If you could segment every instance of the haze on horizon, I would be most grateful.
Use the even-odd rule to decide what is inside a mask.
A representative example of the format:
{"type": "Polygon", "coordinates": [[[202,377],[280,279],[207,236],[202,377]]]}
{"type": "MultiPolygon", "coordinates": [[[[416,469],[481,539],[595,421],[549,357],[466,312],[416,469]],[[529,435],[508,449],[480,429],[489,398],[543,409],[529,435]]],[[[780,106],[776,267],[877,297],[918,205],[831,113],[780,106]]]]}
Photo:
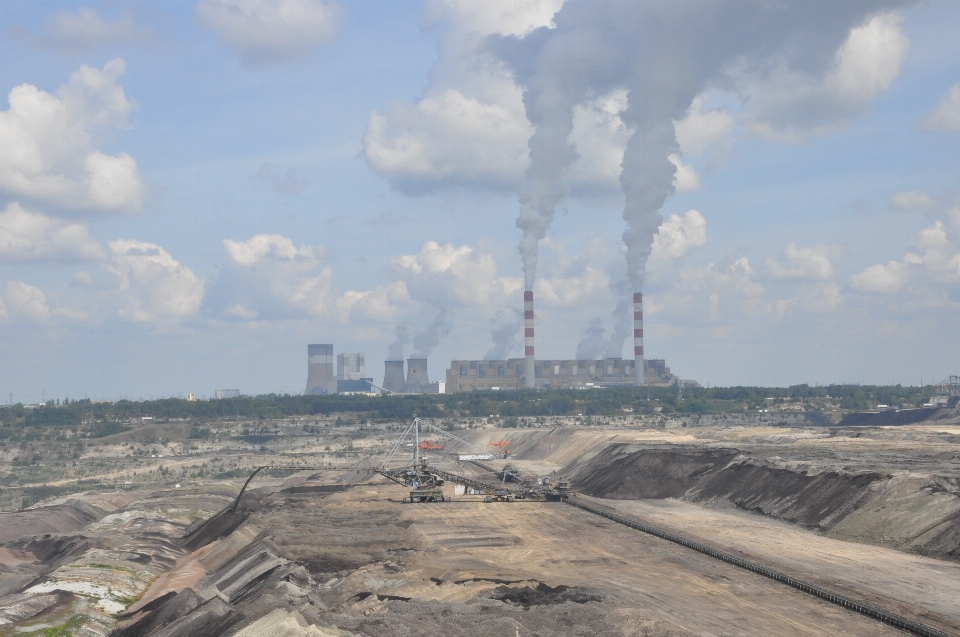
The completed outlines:
{"type": "MultiPolygon", "coordinates": [[[[829,16],[808,3],[784,2],[789,21],[749,10],[750,2],[718,2],[708,23],[685,3],[610,3],[640,26],[656,14],[670,27],[659,35],[611,39],[610,52],[592,48],[576,0],[372,2],[301,0],[201,0],[194,2],[5,2],[0,10],[0,265],[0,399],[23,403],[52,398],[161,397],[235,386],[248,394],[303,391],[307,343],[332,342],[336,353],[362,351],[375,379],[397,334],[410,334],[406,354],[429,353],[431,377],[439,379],[451,359],[522,356],[521,308],[524,283],[517,216],[537,177],[553,184],[556,201],[541,209],[536,274],[538,358],[574,358],[633,351],[620,322],[636,268],[627,271],[621,161],[637,130],[676,132],[647,166],[665,168],[664,198],[642,214],[664,222],[641,246],[647,358],[665,358],[675,374],[713,385],[777,385],[849,382],[918,384],[960,373],[960,104],[960,3],[946,1],[851,0],[829,16]],[[656,122],[638,111],[639,61],[669,92],[656,122]],[[741,27],[751,38],[734,46],[723,38],[741,27]],[[536,154],[550,132],[557,155],[536,154]]],[[[598,33],[609,27],[598,10],[592,18],[598,33]]]]}

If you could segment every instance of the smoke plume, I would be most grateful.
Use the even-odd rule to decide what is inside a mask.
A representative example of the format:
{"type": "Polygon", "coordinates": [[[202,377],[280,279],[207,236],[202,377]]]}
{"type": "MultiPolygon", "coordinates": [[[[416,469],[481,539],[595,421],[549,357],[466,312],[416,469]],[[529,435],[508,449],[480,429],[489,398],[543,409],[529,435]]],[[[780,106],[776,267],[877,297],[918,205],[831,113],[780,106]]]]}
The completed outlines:
{"type": "Polygon", "coordinates": [[[396,325],[395,332],[395,339],[388,347],[387,360],[404,360],[404,352],[406,345],[410,343],[410,327],[404,324],[396,325]]]}
{"type": "Polygon", "coordinates": [[[502,323],[498,325],[496,321],[492,319],[491,336],[493,345],[484,356],[484,360],[500,360],[508,358],[510,353],[517,348],[517,336],[523,325],[523,316],[518,312],[515,321],[502,323]]]}
{"type": "Polygon", "coordinates": [[[413,336],[412,341],[414,352],[414,357],[423,358],[427,358],[431,352],[450,331],[452,327],[452,323],[448,311],[445,307],[440,307],[435,317],[424,329],[413,336]]]}
{"type": "Polygon", "coordinates": [[[566,191],[565,174],[578,155],[569,141],[574,107],[592,96],[605,94],[616,87],[628,89],[628,107],[620,117],[634,132],[625,149],[620,180],[623,192],[627,273],[634,291],[642,290],[647,259],[662,218],[659,210],[674,191],[675,166],[668,157],[679,152],[673,121],[682,118],[696,96],[711,86],[735,86],[734,69],[745,69],[762,78],[785,68],[808,74],[823,75],[834,61],[834,55],[849,31],[879,12],[914,3],[910,0],[851,0],[823,3],[758,0],[649,0],[641,3],[618,0],[568,0],[554,18],[555,28],[540,28],[523,37],[490,37],[488,47],[511,67],[518,82],[524,86],[525,113],[536,129],[529,141],[530,163],[520,195],[521,210],[517,225],[524,233],[520,248],[528,291],[534,283],[539,246],[566,191]]]}

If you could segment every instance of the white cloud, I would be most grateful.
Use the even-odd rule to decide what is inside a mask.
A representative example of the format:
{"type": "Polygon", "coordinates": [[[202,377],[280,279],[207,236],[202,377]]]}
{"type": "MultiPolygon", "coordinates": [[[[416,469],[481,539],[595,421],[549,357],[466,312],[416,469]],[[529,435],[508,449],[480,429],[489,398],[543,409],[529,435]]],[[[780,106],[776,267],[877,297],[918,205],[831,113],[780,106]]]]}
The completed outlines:
{"type": "Polygon", "coordinates": [[[514,0],[428,0],[423,9],[423,21],[426,27],[433,26],[441,21],[448,20],[457,29],[482,35],[489,35],[493,34],[523,36],[536,28],[553,26],[553,17],[563,4],[564,0],[525,0],[521,2],[514,0]]]}
{"type": "Polygon", "coordinates": [[[136,322],[182,319],[195,314],[199,308],[204,295],[204,282],[188,268],[177,261],[165,250],[156,244],[129,239],[120,239],[109,242],[112,257],[105,267],[119,281],[115,293],[123,300],[119,313],[123,317],[136,322]]]}
{"type": "Polygon", "coordinates": [[[668,261],[680,259],[693,250],[706,244],[707,240],[706,229],[706,219],[696,210],[690,210],[682,216],[673,214],[662,224],[654,237],[650,259],[652,263],[668,261]]]}
{"type": "Polygon", "coordinates": [[[843,126],[849,119],[866,111],[874,100],[885,91],[898,76],[911,43],[900,27],[903,16],[898,12],[876,14],[864,24],[851,30],[847,40],[836,53],[833,66],[822,79],[781,65],[762,77],[751,71],[741,73],[741,91],[747,96],[748,118],[754,131],[768,138],[785,142],[796,142],[843,126]]]}
{"type": "Polygon", "coordinates": [[[53,48],[74,52],[96,51],[106,46],[118,44],[123,45],[138,45],[155,41],[157,36],[148,28],[138,25],[132,15],[127,14],[114,20],[104,20],[92,9],[84,7],[79,9],[75,14],[68,11],[61,11],[51,16],[47,21],[46,32],[40,39],[42,43],[53,48]]]}
{"type": "Polygon", "coordinates": [[[254,66],[266,63],[288,62],[307,58],[315,47],[333,39],[336,35],[340,12],[336,4],[323,2],[319,0],[201,0],[196,7],[196,14],[199,21],[219,34],[225,43],[239,54],[245,64],[254,66]]]}
{"type": "Polygon", "coordinates": [[[678,154],[672,154],[667,158],[673,163],[676,168],[674,179],[674,186],[677,192],[695,192],[700,190],[701,184],[699,176],[692,165],[683,163],[678,154]]]}
{"type": "Polygon", "coordinates": [[[495,98],[488,101],[466,95],[453,87],[431,94],[414,104],[399,102],[390,105],[384,114],[371,113],[363,140],[364,153],[368,163],[378,173],[390,177],[398,188],[410,192],[460,185],[512,189],[519,181],[528,162],[527,138],[533,133],[523,108],[521,90],[505,72],[489,74],[492,83],[486,91],[495,98]]]}
{"type": "Polygon", "coordinates": [[[332,287],[334,277],[332,268],[325,265],[328,257],[324,246],[295,245],[292,240],[281,235],[261,234],[244,241],[224,240],[223,244],[229,258],[228,266],[211,285],[207,302],[215,313],[242,320],[270,320],[296,318],[325,318],[344,324],[366,321],[390,322],[403,312],[400,306],[409,299],[404,281],[395,281],[363,291],[348,290],[339,295],[332,287]]]}
{"type": "Polygon", "coordinates": [[[857,291],[870,294],[887,294],[910,293],[927,305],[942,303],[945,294],[952,289],[954,298],[960,298],[960,212],[949,217],[947,224],[939,220],[916,234],[911,241],[912,250],[899,261],[894,260],[870,266],[850,278],[851,287],[857,291]]]}
{"type": "Polygon", "coordinates": [[[137,108],[116,82],[126,69],[123,60],[115,59],[100,69],[83,66],[53,95],[26,83],[13,88],[8,95],[9,108],[0,114],[0,190],[15,197],[29,199],[66,210],[86,210],[117,213],[135,213],[141,211],[145,189],[135,160],[126,153],[110,156],[94,149],[94,139],[106,129],[126,127],[129,114],[137,108]]]}
{"type": "Polygon", "coordinates": [[[931,195],[922,189],[916,189],[909,191],[904,191],[894,194],[890,200],[890,204],[894,209],[904,211],[924,211],[928,212],[941,208],[941,203],[931,195]]]}
{"type": "Polygon", "coordinates": [[[695,98],[683,119],[674,122],[677,141],[684,156],[704,156],[710,148],[718,146],[726,148],[731,142],[734,125],[733,117],[727,109],[706,109],[706,94],[700,94],[695,98]]]}
{"type": "Polygon", "coordinates": [[[103,259],[105,255],[100,243],[90,235],[88,228],[83,224],[71,223],[26,210],[17,203],[12,201],[0,214],[0,261],[8,263],[97,261],[103,259]]]}
{"type": "Polygon", "coordinates": [[[960,82],[950,87],[927,116],[922,119],[920,123],[921,127],[927,130],[941,130],[951,132],[960,133],[960,82]]]}
{"type": "Polygon", "coordinates": [[[451,244],[441,245],[434,241],[427,241],[418,254],[404,255],[394,260],[399,275],[406,283],[412,297],[419,301],[433,304],[447,302],[472,308],[485,316],[497,312],[521,291],[522,279],[518,277],[499,277],[493,256],[477,248],[464,245],[456,247],[451,244]]]}
{"type": "Polygon", "coordinates": [[[548,306],[569,308],[576,307],[583,307],[589,304],[606,301],[609,293],[610,279],[608,275],[601,270],[588,266],[582,273],[574,276],[542,276],[537,279],[534,289],[535,297],[540,304],[548,306]]]}
{"type": "Polygon", "coordinates": [[[885,264],[877,264],[869,267],[857,274],[851,276],[850,281],[853,288],[859,292],[889,294],[899,292],[910,279],[911,275],[910,268],[916,263],[911,263],[916,255],[903,262],[891,261],[885,264]]]}
{"type": "Polygon", "coordinates": [[[795,242],[791,242],[785,247],[784,263],[774,259],[768,259],[766,265],[772,277],[779,279],[814,280],[831,280],[834,276],[834,269],[830,258],[838,253],[836,248],[818,244],[814,246],[805,248],[798,248],[795,242]]]}
{"type": "Polygon", "coordinates": [[[51,317],[51,311],[46,296],[41,289],[19,281],[8,281],[6,285],[5,294],[2,301],[5,315],[15,319],[20,318],[35,321],[46,321],[51,317]]]}
{"type": "Polygon", "coordinates": [[[319,265],[326,255],[325,249],[321,246],[313,246],[301,245],[298,249],[289,238],[275,234],[259,234],[246,241],[223,240],[223,244],[231,260],[236,264],[242,266],[253,266],[262,261],[269,256],[275,261],[293,264],[298,271],[308,271],[319,265]]]}

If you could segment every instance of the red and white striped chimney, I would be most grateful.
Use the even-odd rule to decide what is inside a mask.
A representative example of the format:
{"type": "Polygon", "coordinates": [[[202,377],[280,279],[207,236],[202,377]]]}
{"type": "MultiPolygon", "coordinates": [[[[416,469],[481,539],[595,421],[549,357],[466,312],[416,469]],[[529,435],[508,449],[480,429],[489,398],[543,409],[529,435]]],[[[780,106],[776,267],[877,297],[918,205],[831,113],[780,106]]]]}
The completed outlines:
{"type": "Polygon", "coordinates": [[[635,367],[635,386],[644,386],[644,375],[645,369],[643,343],[643,316],[642,293],[634,293],[633,297],[634,307],[634,345],[635,367]]]}
{"type": "Polygon", "coordinates": [[[525,388],[536,388],[535,369],[534,323],[534,313],[533,292],[527,289],[524,293],[525,358],[524,364],[525,388]]]}

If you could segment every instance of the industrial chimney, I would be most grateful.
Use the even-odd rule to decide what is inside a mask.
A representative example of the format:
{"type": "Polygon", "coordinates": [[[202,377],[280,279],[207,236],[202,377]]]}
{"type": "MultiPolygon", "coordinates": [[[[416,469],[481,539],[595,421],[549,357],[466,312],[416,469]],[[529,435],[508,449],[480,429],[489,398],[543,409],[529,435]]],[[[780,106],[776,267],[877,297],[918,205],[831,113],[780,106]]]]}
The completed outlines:
{"type": "Polygon", "coordinates": [[[634,293],[633,297],[634,305],[634,340],[635,370],[635,386],[644,386],[644,379],[645,369],[643,343],[643,316],[642,293],[634,293]]]}
{"type": "Polygon", "coordinates": [[[525,388],[536,388],[535,367],[534,324],[534,314],[533,291],[528,290],[524,292],[524,305],[525,351],[524,368],[525,388]]]}
{"type": "Polygon", "coordinates": [[[308,344],[308,376],[305,394],[335,394],[337,390],[333,362],[333,344],[308,344]]]}
{"type": "Polygon", "coordinates": [[[423,393],[429,384],[426,358],[412,358],[407,360],[406,393],[423,393]]]}
{"type": "Polygon", "coordinates": [[[404,370],[404,360],[388,360],[384,362],[385,368],[383,384],[383,389],[396,393],[401,394],[405,392],[404,370]]]}

